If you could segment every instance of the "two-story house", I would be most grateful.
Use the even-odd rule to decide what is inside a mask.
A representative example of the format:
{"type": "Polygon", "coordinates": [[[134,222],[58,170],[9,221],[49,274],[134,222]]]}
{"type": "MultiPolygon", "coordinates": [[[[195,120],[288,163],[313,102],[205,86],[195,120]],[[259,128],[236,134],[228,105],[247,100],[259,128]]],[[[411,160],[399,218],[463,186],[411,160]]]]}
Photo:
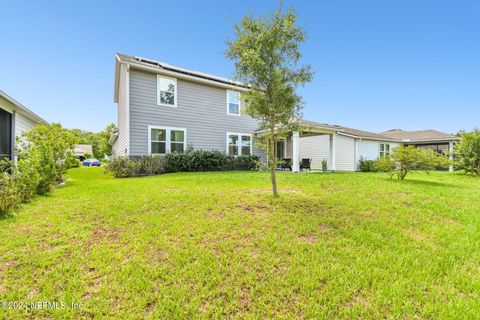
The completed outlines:
{"type": "MultiPolygon", "coordinates": [[[[255,147],[255,138],[265,132],[258,129],[258,122],[242,112],[240,95],[248,89],[245,85],[231,80],[200,72],[188,70],[148,59],[117,54],[115,64],[115,79],[114,100],[118,105],[118,132],[110,139],[113,146],[113,156],[138,156],[150,154],[165,154],[171,152],[183,152],[188,149],[201,150],[217,150],[232,155],[264,155],[265,153],[255,147]]],[[[357,171],[359,159],[375,159],[389,154],[391,149],[403,144],[413,144],[419,147],[428,147],[440,152],[453,150],[453,144],[460,139],[453,135],[432,130],[413,131],[391,130],[380,134],[341,126],[302,120],[303,128],[301,132],[291,132],[284,138],[277,141],[274,152],[277,158],[291,160],[293,171],[298,171],[301,159],[310,159],[312,168],[321,168],[323,159],[327,161],[329,170],[357,171]]]]}
{"type": "Polygon", "coordinates": [[[188,149],[201,150],[217,150],[232,155],[251,155],[259,152],[253,149],[253,133],[258,128],[257,121],[242,112],[240,95],[247,89],[242,84],[224,78],[172,66],[147,59],[117,54],[115,64],[115,79],[114,100],[118,105],[118,133],[113,138],[113,156],[134,156],[150,154],[163,154],[171,152],[183,152],[188,149]]]}

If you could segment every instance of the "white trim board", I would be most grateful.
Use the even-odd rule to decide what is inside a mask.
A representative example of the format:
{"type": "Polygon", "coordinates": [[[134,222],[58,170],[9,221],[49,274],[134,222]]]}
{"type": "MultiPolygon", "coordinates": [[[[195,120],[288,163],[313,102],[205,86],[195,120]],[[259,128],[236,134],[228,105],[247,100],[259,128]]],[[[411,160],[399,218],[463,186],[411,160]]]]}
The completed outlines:
{"type": "Polygon", "coordinates": [[[184,133],[184,151],[186,150],[187,146],[187,129],[185,128],[172,127],[156,125],[148,125],[148,130],[147,134],[148,140],[148,154],[150,155],[152,154],[151,149],[151,129],[159,129],[166,130],[166,138],[165,143],[166,145],[165,150],[165,154],[170,153],[170,145],[171,141],[169,132],[173,130],[178,131],[183,131],[184,133]]]}
{"type": "Polygon", "coordinates": [[[251,133],[247,133],[231,132],[226,132],[226,154],[229,155],[229,135],[235,135],[239,137],[240,137],[240,139],[237,141],[240,141],[240,145],[238,145],[239,149],[239,156],[242,155],[241,153],[241,136],[249,136],[250,138],[250,155],[252,155],[253,149],[253,137],[251,133]]]}
{"type": "Polygon", "coordinates": [[[157,74],[157,100],[157,105],[172,108],[176,108],[177,106],[178,90],[177,79],[172,77],[165,76],[160,74],[157,74]],[[173,105],[162,103],[160,101],[160,82],[161,78],[171,80],[174,82],[175,89],[174,90],[174,103],[173,105]]]}
{"type": "Polygon", "coordinates": [[[227,115],[237,116],[241,116],[241,92],[232,90],[227,90],[226,97],[226,101],[227,115]],[[238,98],[238,114],[232,113],[230,113],[229,108],[229,93],[232,93],[230,92],[234,93],[238,93],[239,97],[238,98]]]}

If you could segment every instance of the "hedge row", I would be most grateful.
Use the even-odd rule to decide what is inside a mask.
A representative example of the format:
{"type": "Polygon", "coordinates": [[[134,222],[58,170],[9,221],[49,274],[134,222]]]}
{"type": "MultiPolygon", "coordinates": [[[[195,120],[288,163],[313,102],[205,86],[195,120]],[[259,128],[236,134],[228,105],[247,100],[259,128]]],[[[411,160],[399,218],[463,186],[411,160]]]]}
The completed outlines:
{"type": "Polygon", "coordinates": [[[235,157],[227,155],[218,151],[193,151],[185,153],[172,153],[164,155],[155,155],[136,157],[115,157],[106,166],[106,172],[111,172],[115,177],[120,178],[143,176],[157,175],[165,173],[182,172],[216,171],[237,170],[253,170],[259,168],[259,161],[258,157],[252,156],[241,156],[235,157]]]}

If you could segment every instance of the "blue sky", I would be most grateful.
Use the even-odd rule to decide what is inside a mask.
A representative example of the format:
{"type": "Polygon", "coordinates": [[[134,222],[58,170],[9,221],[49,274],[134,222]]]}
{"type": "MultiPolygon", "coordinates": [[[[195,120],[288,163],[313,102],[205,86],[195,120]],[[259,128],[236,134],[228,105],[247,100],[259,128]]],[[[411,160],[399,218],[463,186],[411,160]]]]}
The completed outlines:
{"type": "MultiPolygon", "coordinates": [[[[412,0],[384,1],[331,0],[327,1],[285,1],[285,6],[293,6],[299,15],[299,24],[306,30],[308,37],[303,47],[303,62],[311,64],[315,72],[314,80],[298,91],[305,99],[304,118],[377,132],[392,128],[403,128],[409,130],[433,128],[449,132],[480,126],[480,0],[412,0]]],[[[0,90],[4,91],[49,121],[60,122],[67,127],[98,131],[116,119],[116,106],[113,102],[114,53],[118,52],[161,60],[170,64],[227,77],[233,75],[233,63],[224,57],[225,41],[233,36],[232,25],[249,12],[262,16],[276,9],[277,1],[247,1],[86,1],[5,1],[1,2],[0,37],[0,90]]]]}

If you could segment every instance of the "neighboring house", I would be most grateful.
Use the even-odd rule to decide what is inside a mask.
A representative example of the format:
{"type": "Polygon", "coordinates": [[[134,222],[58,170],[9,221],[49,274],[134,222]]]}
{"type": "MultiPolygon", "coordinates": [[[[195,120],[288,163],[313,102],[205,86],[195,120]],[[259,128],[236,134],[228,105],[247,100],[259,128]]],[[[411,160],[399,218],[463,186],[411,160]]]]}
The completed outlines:
{"type": "Polygon", "coordinates": [[[6,94],[2,91],[0,91],[0,159],[15,159],[15,143],[16,137],[20,137],[23,132],[28,131],[33,128],[36,124],[41,123],[47,124],[47,121],[46,121],[31,111],[26,107],[6,94]]]}
{"type": "MultiPolygon", "coordinates": [[[[217,150],[232,155],[257,155],[266,160],[264,153],[254,147],[255,138],[266,132],[258,129],[258,121],[242,113],[240,94],[249,88],[235,81],[203,73],[172,66],[165,63],[142,58],[116,54],[114,100],[118,106],[118,131],[112,135],[110,142],[113,146],[113,156],[138,156],[150,154],[163,154],[171,152],[183,152],[188,149],[199,150],[217,150]]],[[[322,166],[322,160],[327,160],[329,170],[356,171],[360,158],[373,160],[390,153],[393,148],[405,144],[433,147],[439,151],[444,149],[445,144],[451,149],[457,137],[431,130],[410,132],[392,130],[379,134],[345,127],[301,120],[301,132],[290,132],[274,146],[277,159],[292,159],[292,171],[299,171],[300,158],[312,159],[311,167],[319,170],[322,166]]]]}
{"type": "Polygon", "coordinates": [[[409,145],[413,145],[417,147],[424,148],[429,148],[441,153],[446,153],[452,150],[454,143],[461,139],[457,136],[433,130],[409,131],[405,131],[401,129],[393,129],[380,133],[383,135],[391,138],[396,139],[404,144],[409,145]]]}
{"type": "Polygon", "coordinates": [[[74,150],[75,157],[76,157],[81,161],[85,160],[86,158],[85,154],[86,155],[87,153],[90,157],[93,156],[93,150],[92,145],[88,144],[76,144],[74,150]]]}

